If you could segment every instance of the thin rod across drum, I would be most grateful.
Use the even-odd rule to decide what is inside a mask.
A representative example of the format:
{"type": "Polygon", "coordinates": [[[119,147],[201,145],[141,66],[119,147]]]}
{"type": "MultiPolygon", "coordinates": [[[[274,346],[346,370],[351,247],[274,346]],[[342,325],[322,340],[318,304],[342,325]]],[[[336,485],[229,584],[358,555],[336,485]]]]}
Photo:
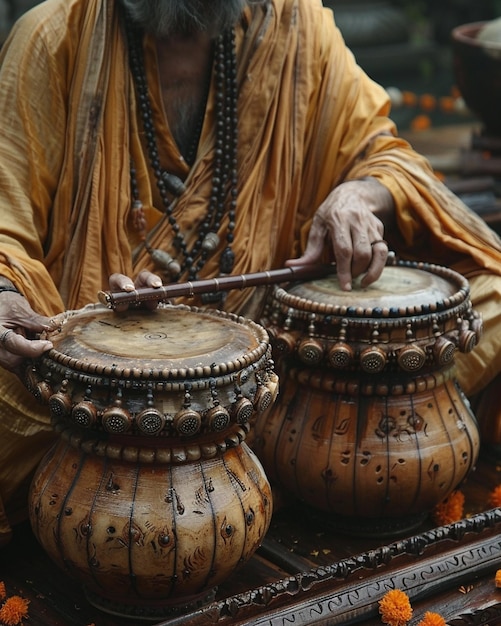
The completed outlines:
{"type": "Polygon", "coordinates": [[[134,290],[130,292],[118,292],[100,291],[98,295],[99,301],[110,309],[115,309],[118,304],[139,304],[147,301],[152,302],[159,302],[182,296],[191,297],[198,294],[246,288],[265,285],[276,284],[293,280],[308,280],[325,276],[335,271],[335,265],[309,265],[238,275],[230,275],[217,278],[169,284],[156,288],[146,288],[134,290]]]}

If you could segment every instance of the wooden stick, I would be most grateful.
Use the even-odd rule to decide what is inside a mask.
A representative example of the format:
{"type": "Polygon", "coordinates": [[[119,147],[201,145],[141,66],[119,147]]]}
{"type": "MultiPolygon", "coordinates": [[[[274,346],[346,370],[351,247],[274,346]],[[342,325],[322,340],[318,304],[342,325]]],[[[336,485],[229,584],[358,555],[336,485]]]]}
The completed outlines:
{"type": "Polygon", "coordinates": [[[305,265],[261,272],[238,275],[230,275],[216,278],[180,283],[175,283],[164,285],[158,288],[146,288],[138,289],[128,292],[99,291],[98,296],[99,301],[110,309],[114,309],[121,304],[139,304],[147,301],[159,302],[181,296],[192,297],[196,294],[210,293],[265,285],[276,284],[293,280],[309,280],[322,277],[335,272],[335,265],[305,265]]]}

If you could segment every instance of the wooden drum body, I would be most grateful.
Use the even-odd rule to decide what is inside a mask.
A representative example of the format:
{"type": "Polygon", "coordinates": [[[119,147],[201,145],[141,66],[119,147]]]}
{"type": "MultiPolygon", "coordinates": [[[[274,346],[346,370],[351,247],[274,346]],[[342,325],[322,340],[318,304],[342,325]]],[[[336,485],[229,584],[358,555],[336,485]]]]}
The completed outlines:
{"type": "Polygon", "coordinates": [[[193,308],[164,306],[154,311],[118,314],[97,305],[68,314],[60,332],[51,334],[54,347],[27,372],[27,385],[41,401],[48,402],[55,428],[62,434],[59,441],[43,460],[33,480],[30,497],[31,524],[41,544],[56,563],[83,585],[90,601],[104,611],[128,617],[155,621],[211,600],[218,585],[246,562],[259,546],[269,526],[272,512],[271,489],[260,462],[244,441],[253,417],[269,408],[276,396],[277,386],[268,337],[263,328],[248,320],[216,311],[202,311],[193,308]]]}
{"type": "Polygon", "coordinates": [[[456,489],[476,463],[479,450],[478,426],[468,402],[454,377],[454,356],[456,351],[470,352],[481,336],[482,322],[470,305],[468,281],[449,269],[424,264],[398,263],[386,267],[381,278],[368,288],[345,292],[339,289],[336,276],[275,288],[262,321],[269,331],[281,382],[280,398],[268,414],[258,417],[254,428],[254,448],[271,480],[310,505],[313,510],[329,512],[325,519],[335,527],[354,534],[383,536],[407,532],[420,525],[432,508],[456,489]]]}

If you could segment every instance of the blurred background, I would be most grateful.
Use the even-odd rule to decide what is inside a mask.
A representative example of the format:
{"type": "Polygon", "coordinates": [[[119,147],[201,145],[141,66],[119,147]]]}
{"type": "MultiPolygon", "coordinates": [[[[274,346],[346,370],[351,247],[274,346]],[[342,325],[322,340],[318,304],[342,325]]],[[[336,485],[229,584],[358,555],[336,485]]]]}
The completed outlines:
{"type": "MultiPolygon", "coordinates": [[[[324,5],[334,10],[336,22],[358,62],[369,75],[385,87],[398,90],[392,116],[400,128],[418,130],[422,127],[465,120],[464,112],[458,113],[451,102],[440,106],[441,99],[457,96],[455,89],[451,58],[450,33],[455,26],[472,22],[489,20],[501,15],[501,0],[323,0],[324,5]],[[405,103],[398,102],[400,92],[405,92],[405,103]]],[[[19,16],[40,2],[36,0],[0,0],[0,43],[5,39],[12,25],[19,16]]]]}
{"type": "MultiPolygon", "coordinates": [[[[324,5],[334,10],[336,21],[348,45],[353,52],[358,62],[370,76],[387,88],[391,88],[395,101],[392,115],[400,129],[418,130],[430,125],[454,123],[465,119],[464,112],[456,111],[450,98],[457,96],[452,68],[450,34],[455,26],[472,22],[489,20],[501,16],[501,0],[323,0],[324,5]],[[400,101],[401,91],[405,94],[404,102],[400,101]]],[[[0,0],[0,41],[4,40],[14,22],[20,15],[40,2],[36,0],[0,0]]]]}

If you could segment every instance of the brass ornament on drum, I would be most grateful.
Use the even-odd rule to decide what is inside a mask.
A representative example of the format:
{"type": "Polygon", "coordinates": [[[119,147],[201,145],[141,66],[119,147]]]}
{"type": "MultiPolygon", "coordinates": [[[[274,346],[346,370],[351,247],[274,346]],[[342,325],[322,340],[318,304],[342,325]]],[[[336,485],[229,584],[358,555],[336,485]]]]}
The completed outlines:
{"type": "Polygon", "coordinates": [[[355,284],[352,292],[341,291],[336,276],[274,287],[261,322],[270,334],[277,369],[281,382],[281,394],[273,409],[255,422],[253,446],[271,479],[316,510],[329,513],[330,524],[341,530],[362,535],[389,535],[403,533],[419,526],[428,513],[457,487],[475,465],[479,449],[478,428],[471,409],[454,376],[455,352],[471,352],[482,336],[482,319],[472,308],[467,280],[451,269],[424,263],[394,261],[386,266],[380,279],[365,289],[355,284]]]}
{"type": "Polygon", "coordinates": [[[260,544],[271,520],[272,504],[270,485],[258,459],[245,442],[251,420],[271,406],[277,394],[277,382],[267,331],[250,320],[219,311],[164,305],[153,311],[133,310],[118,314],[96,304],[77,311],[67,313],[61,329],[48,335],[55,346],[27,369],[27,385],[39,400],[48,404],[54,427],[62,436],[37,469],[30,492],[30,516],[34,532],[49,555],[67,573],[82,584],[89,600],[102,610],[129,618],[157,621],[211,601],[218,585],[249,559],[260,544]]]}

